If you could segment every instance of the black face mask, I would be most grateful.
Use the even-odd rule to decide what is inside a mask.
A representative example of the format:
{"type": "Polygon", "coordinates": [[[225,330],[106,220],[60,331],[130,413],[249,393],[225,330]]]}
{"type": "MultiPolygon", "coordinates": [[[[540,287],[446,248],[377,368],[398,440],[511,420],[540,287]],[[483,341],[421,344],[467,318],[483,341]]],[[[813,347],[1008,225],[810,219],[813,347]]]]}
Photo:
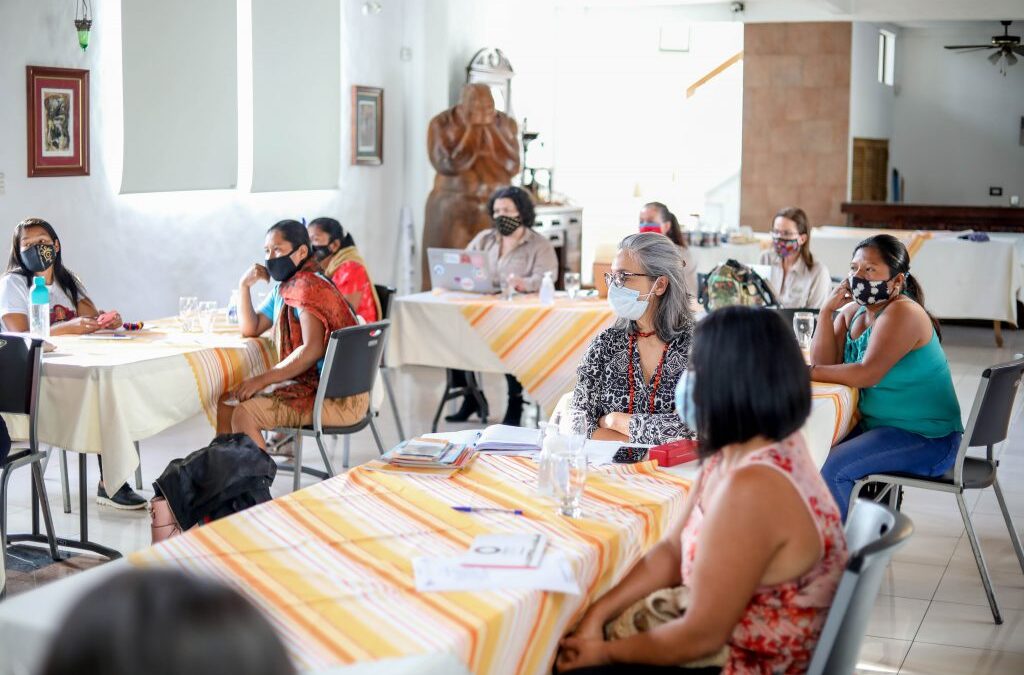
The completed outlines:
{"type": "Polygon", "coordinates": [[[328,244],[324,246],[313,246],[313,250],[315,258],[319,261],[322,261],[330,257],[333,253],[330,248],[328,244]]]}
{"type": "Polygon", "coordinates": [[[501,215],[494,218],[494,225],[501,235],[508,236],[514,233],[519,227],[523,225],[522,220],[518,217],[514,217],[501,215]]]}
{"type": "Polygon", "coordinates": [[[290,279],[298,270],[298,266],[293,261],[290,254],[295,252],[293,251],[287,255],[274,258],[265,259],[265,265],[272,280],[279,282],[284,282],[290,279]]]}
{"type": "Polygon", "coordinates": [[[21,259],[25,268],[31,272],[36,273],[43,272],[53,266],[56,260],[56,252],[54,244],[40,243],[23,250],[20,253],[21,259]]]}

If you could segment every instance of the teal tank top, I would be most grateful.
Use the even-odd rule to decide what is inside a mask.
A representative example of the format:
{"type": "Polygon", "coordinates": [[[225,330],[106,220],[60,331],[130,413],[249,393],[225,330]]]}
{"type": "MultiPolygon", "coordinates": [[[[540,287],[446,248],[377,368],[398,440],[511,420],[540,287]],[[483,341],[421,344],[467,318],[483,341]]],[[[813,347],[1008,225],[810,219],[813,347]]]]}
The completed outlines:
{"type": "MultiPolygon", "coordinates": [[[[875,386],[859,390],[859,406],[862,427],[867,430],[879,427],[894,427],[930,438],[941,438],[953,432],[963,432],[960,408],[953,384],[947,360],[934,328],[931,339],[927,344],[904,355],[875,386]]],[[[867,350],[872,328],[868,327],[856,340],[852,338],[848,329],[844,349],[844,363],[861,363],[867,350]]],[[[860,307],[854,317],[859,316],[866,308],[860,307]]]]}

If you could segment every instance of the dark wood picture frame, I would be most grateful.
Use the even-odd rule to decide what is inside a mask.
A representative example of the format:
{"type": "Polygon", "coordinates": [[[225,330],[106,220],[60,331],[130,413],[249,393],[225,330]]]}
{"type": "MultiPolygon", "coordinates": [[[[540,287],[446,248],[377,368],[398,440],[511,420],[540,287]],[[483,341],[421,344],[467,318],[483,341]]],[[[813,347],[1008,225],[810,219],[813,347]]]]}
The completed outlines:
{"type": "Polygon", "coordinates": [[[383,135],[384,113],[383,88],[354,85],[352,89],[351,136],[352,149],[350,162],[354,165],[381,165],[383,161],[383,135]]]}
{"type": "Polygon", "coordinates": [[[26,66],[27,168],[27,177],[70,176],[84,176],[90,174],[90,157],[89,70],[26,66]]]}

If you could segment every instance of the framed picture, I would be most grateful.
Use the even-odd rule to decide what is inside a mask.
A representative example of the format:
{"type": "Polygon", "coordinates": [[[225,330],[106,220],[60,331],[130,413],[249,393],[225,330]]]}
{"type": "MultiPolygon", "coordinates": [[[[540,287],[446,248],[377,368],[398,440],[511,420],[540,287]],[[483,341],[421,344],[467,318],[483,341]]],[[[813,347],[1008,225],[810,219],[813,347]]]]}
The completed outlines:
{"type": "Polygon", "coordinates": [[[89,70],[27,66],[27,154],[28,177],[89,175],[89,70]]]}
{"type": "Polygon", "coordinates": [[[383,160],[383,89],[356,85],[352,89],[352,165],[381,165],[383,160]]]}

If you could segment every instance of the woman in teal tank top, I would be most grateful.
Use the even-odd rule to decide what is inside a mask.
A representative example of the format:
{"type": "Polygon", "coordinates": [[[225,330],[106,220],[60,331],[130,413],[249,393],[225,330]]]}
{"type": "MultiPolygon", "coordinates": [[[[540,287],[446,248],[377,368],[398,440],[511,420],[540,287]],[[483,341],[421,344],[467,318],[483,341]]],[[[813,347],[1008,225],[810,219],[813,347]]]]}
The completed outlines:
{"type": "Polygon", "coordinates": [[[845,517],[855,481],[874,472],[902,472],[928,476],[942,475],[953,466],[963,430],[960,409],[943,349],[939,324],[925,309],[923,292],[915,278],[911,276],[907,248],[892,235],[877,235],[860,242],[854,252],[849,276],[822,306],[821,317],[839,311],[831,330],[817,330],[812,345],[812,380],[842,384],[860,389],[859,409],[861,420],[853,432],[832,449],[821,471],[845,517]]]}

